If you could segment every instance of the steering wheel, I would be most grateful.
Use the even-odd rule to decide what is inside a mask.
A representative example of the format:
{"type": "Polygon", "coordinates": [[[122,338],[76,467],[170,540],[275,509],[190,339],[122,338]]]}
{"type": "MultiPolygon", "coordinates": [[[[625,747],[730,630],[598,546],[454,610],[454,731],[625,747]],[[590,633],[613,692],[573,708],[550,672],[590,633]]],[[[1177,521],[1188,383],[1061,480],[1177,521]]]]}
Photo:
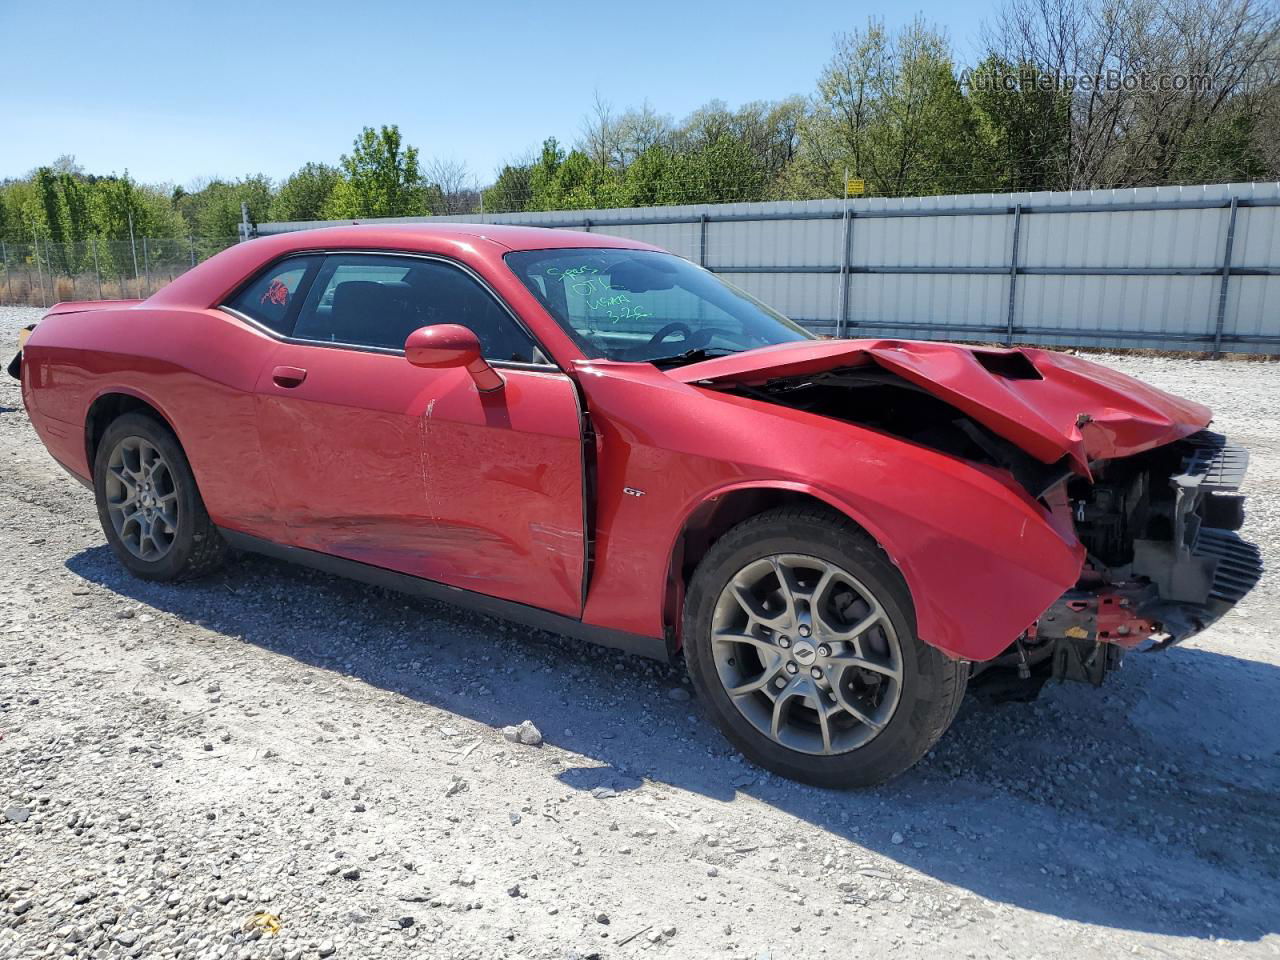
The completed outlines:
{"type": "Polygon", "coordinates": [[[682,322],[672,322],[665,325],[654,334],[648,343],[651,347],[664,342],[674,333],[683,333],[682,340],[687,342],[694,340],[694,332],[690,326],[682,322]]]}

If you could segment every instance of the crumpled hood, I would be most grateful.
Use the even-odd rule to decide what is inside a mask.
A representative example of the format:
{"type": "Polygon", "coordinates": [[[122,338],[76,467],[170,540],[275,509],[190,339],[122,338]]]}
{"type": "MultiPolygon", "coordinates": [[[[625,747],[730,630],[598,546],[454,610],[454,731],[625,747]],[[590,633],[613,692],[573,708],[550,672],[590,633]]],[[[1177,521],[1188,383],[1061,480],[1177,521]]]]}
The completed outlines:
{"type": "Polygon", "coordinates": [[[937,396],[1044,463],[1053,463],[1068,456],[1080,473],[1089,475],[1089,461],[1128,456],[1184,437],[1207,427],[1212,412],[1202,405],[1176,397],[1106,367],[1075,356],[1033,348],[1002,350],[909,340],[866,340],[801,341],[712,359],[668,371],[669,376],[686,383],[756,385],[781,378],[801,377],[835,369],[876,365],[937,396]]]}

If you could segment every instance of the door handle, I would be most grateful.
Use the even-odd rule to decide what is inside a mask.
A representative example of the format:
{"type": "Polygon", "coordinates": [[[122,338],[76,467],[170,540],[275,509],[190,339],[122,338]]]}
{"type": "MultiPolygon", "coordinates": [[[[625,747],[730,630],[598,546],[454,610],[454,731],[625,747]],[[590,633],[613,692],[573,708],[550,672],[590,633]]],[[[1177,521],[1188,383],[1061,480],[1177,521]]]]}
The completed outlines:
{"type": "Polygon", "coordinates": [[[275,385],[285,388],[294,388],[303,383],[308,373],[305,369],[291,366],[276,366],[271,374],[275,385]]]}

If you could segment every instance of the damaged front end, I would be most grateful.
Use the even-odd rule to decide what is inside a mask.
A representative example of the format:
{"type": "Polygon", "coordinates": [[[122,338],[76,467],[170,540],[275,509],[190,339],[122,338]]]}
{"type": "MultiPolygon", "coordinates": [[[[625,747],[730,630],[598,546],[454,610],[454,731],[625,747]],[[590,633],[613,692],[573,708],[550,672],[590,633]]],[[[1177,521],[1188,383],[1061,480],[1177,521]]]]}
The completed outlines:
{"type": "Polygon", "coordinates": [[[1078,580],[1019,637],[998,655],[973,662],[975,687],[991,686],[1019,698],[1033,696],[1050,677],[1098,684],[1131,649],[1160,649],[1186,639],[1216,621],[1255,585],[1262,572],[1259,550],[1236,535],[1244,516],[1240,487],[1248,461],[1247,452],[1207,429],[1211,411],[1082,358],[1041,350],[994,350],[908,341],[832,341],[709,361],[686,368],[678,375],[689,382],[868,428],[991,469],[1005,470],[1062,530],[1074,529],[1086,556],[1078,580]]]}
{"type": "Polygon", "coordinates": [[[1025,679],[1041,664],[1040,675],[1099,684],[1128,649],[1162,649],[1202,631],[1232,607],[1259,581],[1263,567],[1258,549],[1237,535],[1244,518],[1243,498],[1238,492],[1248,464],[1248,452],[1207,430],[1136,456],[1094,464],[1092,482],[1074,477],[1066,486],[1066,498],[1088,558],[1079,583],[1041,616],[1008,654],[991,663],[1016,666],[1025,679]]]}

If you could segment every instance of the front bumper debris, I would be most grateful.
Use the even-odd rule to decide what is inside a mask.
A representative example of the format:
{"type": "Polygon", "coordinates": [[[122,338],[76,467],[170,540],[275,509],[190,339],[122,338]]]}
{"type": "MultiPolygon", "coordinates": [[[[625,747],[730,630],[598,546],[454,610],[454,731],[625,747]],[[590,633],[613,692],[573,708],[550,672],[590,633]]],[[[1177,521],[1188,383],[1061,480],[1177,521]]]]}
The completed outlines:
{"type": "Polygon", "coordinates": [[[1097,685],[1127,649],[1162,649],[1193,636],[1220,618],[1257,584],[1263,571],[1260,551],[1235,533],[1243,522],[1243,498],[1238,492],[1248,466],[1248,451],[1229,443],[1220,435],[1203,430],[1182,442],[1186,449],[1180,471],[1167,479],[1174,492],[1171,522],[1173,535],[1165,539],[1134,539],[1132,564],[1103,571],[1087,565],[1080,583],[1046,611],[1020,643],[1021,649],[1031,645],[1052,658],[1054,678],[1083,680],[1097,685]]]}

